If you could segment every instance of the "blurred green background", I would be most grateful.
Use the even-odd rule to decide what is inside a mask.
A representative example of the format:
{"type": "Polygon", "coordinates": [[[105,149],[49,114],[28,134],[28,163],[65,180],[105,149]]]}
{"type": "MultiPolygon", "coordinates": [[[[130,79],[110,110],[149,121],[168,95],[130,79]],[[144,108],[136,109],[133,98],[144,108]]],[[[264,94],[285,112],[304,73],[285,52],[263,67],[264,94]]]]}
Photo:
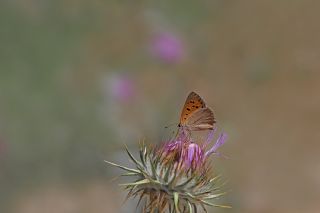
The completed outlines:
{"type": "Polygon", "coordinates": [[[211,209],[211,212],[280,213],[320,213],[320,145],[319,141],[320,107],[320,53],[319,2],[310,0],[300,1],[253,0],[241,1],[212,0],[202,1],[145,1],[5,0],[0,2],[0,212],[29,213],[94,213],[133,212],[135,201],[121,205],[125,195],[114,182],[109,181],[120,172],[103,163],[104,158],[122,164],[128,163],[122,148],[125,142],[133,151],[139,140],[144,138],[151,143],[159,143],[171,133],[163,127],[178,121],[180,110],[188,93],[193,90],[201,94],[217,116],[219,129],[228,133],[229,139],[221,151],[231,159],[216,159],[217,168],[229,181],[229,186],[232,190],[224,201],[234,207],[230,210],[211,209]]]}

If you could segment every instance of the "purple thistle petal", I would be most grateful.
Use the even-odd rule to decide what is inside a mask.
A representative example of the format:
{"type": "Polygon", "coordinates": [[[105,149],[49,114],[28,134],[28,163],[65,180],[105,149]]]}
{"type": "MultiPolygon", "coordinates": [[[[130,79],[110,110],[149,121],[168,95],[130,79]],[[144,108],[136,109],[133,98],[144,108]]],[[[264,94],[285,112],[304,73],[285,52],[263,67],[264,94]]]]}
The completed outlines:
{"type": "Polygon", "coordinates": [[[190,144],[188,148],[187,157],[186,164],[190,167],[194,158],[194,155],[196,158],[196,149],[195,144],[190,144]]]}
{"type": "Polygon", "coordinates": [[[202,147],[204,148],[208,146],[208,144],[212,141],[217,128],[214,128],[214,129],[210,131],[206,140],[202,147]]]}
{"type": "Polygon", "coordinates": [[[225,143],[227,139],[227,135],[226,133],[222,133],[219,137],[214,145],[211,149],[206,152],[205,156],[208,156],[213,153],[216,153],[217,149],[225,143]]]}
{"type": "Polygon", "coordinates": [[[196,144],[196,143],[192,143],[188,145],[187,152],[185,156],[184,157],[184,163],[188,169],[189,168],[192,167],[192,169],[195,169],[200,166],[203,162],[203,152],[199,145],[196,144]]]}
{"type": "Polygon", "coordinates": [[[182,142],[179,140],[175,141],[172,141],[166,144],[164,148],[164,151],[168,153],[169,152],[175,151],[177,149],[181,149],[182,142]]]}

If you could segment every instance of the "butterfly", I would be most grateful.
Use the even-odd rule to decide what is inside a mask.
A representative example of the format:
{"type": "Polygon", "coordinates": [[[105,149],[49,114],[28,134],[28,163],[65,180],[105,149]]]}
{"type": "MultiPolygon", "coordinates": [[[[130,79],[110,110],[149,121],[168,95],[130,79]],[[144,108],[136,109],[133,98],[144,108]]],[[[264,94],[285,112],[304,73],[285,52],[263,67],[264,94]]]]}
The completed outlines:
{"type": "Polygon", "coordinates": [[[191,92],[188,96],[183,107],[180,118],[180,122],[178,126],[180,130],[184,131],[185,129],[187,132],[194,131],[209,130],[213,130],[214,128],[214,124],[216,123],[213,111],[209,108],[206,105],[204,101],[197,93],[193,92],[191,92]]]}

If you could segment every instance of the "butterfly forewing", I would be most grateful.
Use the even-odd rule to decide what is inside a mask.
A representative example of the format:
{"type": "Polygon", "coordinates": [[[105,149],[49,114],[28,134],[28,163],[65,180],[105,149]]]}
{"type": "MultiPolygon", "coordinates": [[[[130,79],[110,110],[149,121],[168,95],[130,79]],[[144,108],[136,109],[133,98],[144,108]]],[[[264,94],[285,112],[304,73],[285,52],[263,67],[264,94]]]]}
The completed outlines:
{"type": "Polygon", "coordinates": [[[189,117],[196,111],[202,108],[206,108],[206,105],[202,98],[197,94],[195,92],[191,92],[188,96],[185,103],[181,113],[179,126],[181,125],[185,125],[189,117]]]}

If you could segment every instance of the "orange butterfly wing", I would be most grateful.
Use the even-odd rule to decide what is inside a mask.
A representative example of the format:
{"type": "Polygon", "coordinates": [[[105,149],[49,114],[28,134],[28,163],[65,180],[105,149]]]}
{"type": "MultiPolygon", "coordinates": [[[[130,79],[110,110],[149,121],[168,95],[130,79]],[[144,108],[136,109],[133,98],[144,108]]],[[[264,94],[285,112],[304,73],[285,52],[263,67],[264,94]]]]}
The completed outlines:
{"type": "Polygon", "coordinates": [[[181,113],[179,126],[183,126],[186,125],[188,119],[193,113],[199,109],[204,108],[206,108],[206,105],[202,98],[197,94],[195,92],[191,92],[188,96],[185,103],[181,113]]]}

